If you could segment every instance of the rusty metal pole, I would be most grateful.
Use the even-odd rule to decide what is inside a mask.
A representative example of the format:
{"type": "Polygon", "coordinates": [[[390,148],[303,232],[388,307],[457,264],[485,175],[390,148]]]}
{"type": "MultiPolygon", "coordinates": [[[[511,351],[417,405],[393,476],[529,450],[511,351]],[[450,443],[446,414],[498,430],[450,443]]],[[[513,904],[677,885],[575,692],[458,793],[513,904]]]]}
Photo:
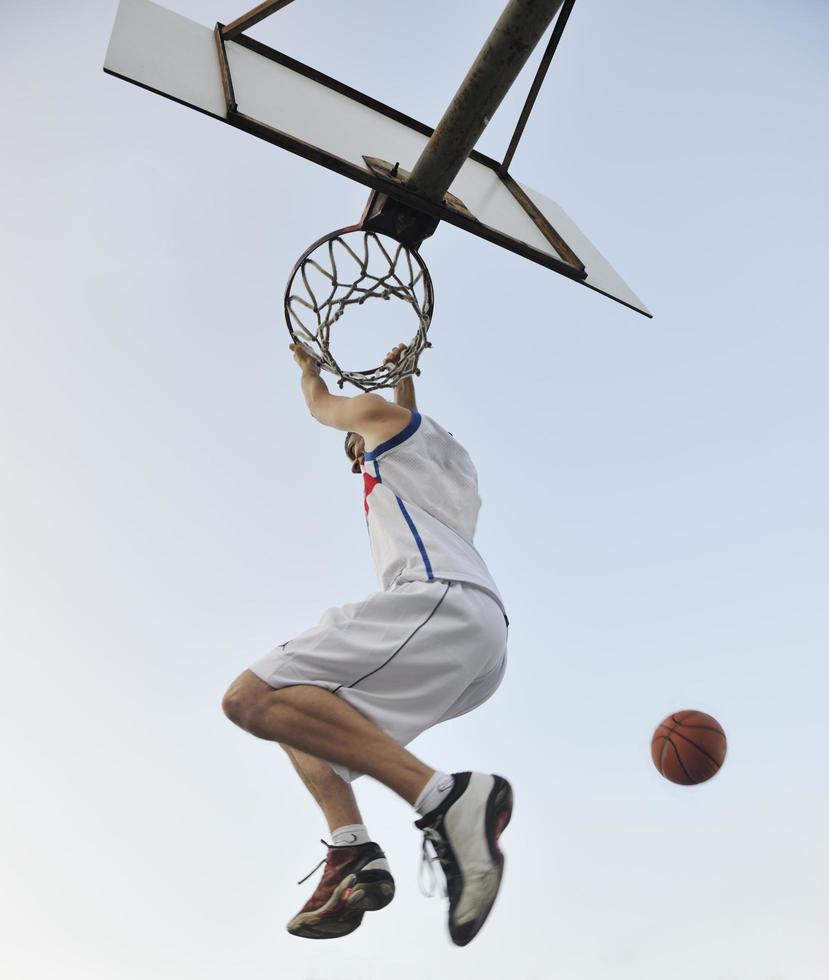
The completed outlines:
{"type": "Polygon", "coordinates": [[[430,201],[440,202],[496,110],[562,4],[565,0],[510,0],[415,165],[405,186],[430,201]]]}

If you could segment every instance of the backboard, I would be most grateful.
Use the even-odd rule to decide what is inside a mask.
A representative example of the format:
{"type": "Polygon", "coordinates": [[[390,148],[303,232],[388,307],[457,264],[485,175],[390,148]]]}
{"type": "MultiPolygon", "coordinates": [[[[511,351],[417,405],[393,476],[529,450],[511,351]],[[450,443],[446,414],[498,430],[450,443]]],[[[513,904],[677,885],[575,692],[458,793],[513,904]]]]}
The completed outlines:
{"type": "Polygon", "coordinates": [[[650,312],[566,214],[555,202],[501,172],[501,163],[473,150],[451,185],[444,203],[430,203],[412,196],[399,176],[414,167],[433,129],[245,35],[223,40],[220,33],[147,0],[121,0],[105,63],[105,71],[185,105],[249,133],[547,267],[650,317],[650,312]]]}

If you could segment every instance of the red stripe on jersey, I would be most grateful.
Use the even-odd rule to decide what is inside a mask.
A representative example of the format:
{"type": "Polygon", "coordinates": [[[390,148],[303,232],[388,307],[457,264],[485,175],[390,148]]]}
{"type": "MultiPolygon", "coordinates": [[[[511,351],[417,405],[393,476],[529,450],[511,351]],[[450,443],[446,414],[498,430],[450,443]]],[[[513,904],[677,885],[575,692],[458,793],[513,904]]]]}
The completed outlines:
{"type": "Polygon", "coordinates": [[[366,472],[364,472],[364,501],[365,511],[367,515],[369,509],[368,498],[374,488],[380,481],[366,472]]]}

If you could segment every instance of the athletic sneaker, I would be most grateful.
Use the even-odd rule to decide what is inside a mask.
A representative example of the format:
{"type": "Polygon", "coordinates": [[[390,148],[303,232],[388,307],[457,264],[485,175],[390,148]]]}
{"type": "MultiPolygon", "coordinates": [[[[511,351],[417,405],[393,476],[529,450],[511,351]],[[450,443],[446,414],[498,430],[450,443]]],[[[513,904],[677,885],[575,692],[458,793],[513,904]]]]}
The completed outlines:
{"type": "Polygon", "coordinates": [[[321,880],[311,897],[299,913],[287,924],[289,933],[300,937],[318,939],[337,938],[351,933],[361,924],[364,912],[383,908],[391,902],[395,892],[395,885],[384,853],[376,843],[370,842],[355,846],[333,846],[326,844],[328,851],[324,862],[325,866],[321,880]]]}
{"type": "Polygon", "coordinates": [[[509,783],[500,776],[466,772],[454,775],[453,789],[439,807],[419,819],[414,825],[424,832],[423,850],[424,860],[429,861],[426,843],[430,843],[444,872],[449,900],[449,930],[452,941],[459,946],[465,946],[475,937],[487,918],[497,895],[503,871],[504,859],[498,845],[498,839],[510,820],[512,808],[512,791],[509,783]]]}

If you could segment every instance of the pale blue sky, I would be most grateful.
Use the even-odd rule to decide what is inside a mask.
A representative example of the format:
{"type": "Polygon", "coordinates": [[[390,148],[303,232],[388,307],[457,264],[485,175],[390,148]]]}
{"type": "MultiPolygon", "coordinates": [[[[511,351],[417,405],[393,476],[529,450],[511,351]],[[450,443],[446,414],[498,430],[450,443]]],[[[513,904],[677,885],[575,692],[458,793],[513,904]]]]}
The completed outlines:
{"type": "MultiPolygon", "coordinates": [[[[516,177],[560,202],[656,314],[652,321],[448,226],[422,249],[436,283],[437,309],[418,391],[422,409],[452,430],[474,455],[484,502],[477,542],[501,586],[512,619],[510,672],[498,695],[478,713],[427,734],[413,748],[433,766],[503,771],[517,792],[504,889],[486,931],[464,951],[448,944],[442,900],[421,898],[416,885],[419,842],[408,807],[365,779],[356,784],[370,829],[387,850],[400,888],[395,902],[345,941],[315,944],[288,937],[283,926],[309,894],[294,884],[321,856],[325,826],[279,751],[232,728],[218,708],[225,685],[253,659],[315,621],[324,607],[356,599],[374,587],[357,480],[348,473],[339,436],[306,416],[281,314],[281,289],[295,259],[317,236],[360,217],[365,189],[101,72],[116,5],[108,0],[5,5],[4,118],[0,395],[3,453],[0,624],[6,702],[0,719],[5,773],[0,822],[0,973],[15,980],[353,980],[514,977],[531,980],[826,980],[829,964],[824,913],[829,876],[826,703],[827,669],[827,220],[827,8],[818,2],[579,0],[512,169],[516,177]],[[725,770],[702,788],[673,787],[651,767],[649,733],[668,711],[690,707],[714,713],[731,738],[725,770]]],[[[301,0],[253,33],[430,124],[437,120],[502,7],[500,0],[400,6],[373,0],[301,0]]],[[[529,80],[524,77],[485,133],[480,147],[496,156],[506,146],[529,80]]],[[[207,25],[243,12],[209,0],[166,0],[172,8],[207,25]]]]}

